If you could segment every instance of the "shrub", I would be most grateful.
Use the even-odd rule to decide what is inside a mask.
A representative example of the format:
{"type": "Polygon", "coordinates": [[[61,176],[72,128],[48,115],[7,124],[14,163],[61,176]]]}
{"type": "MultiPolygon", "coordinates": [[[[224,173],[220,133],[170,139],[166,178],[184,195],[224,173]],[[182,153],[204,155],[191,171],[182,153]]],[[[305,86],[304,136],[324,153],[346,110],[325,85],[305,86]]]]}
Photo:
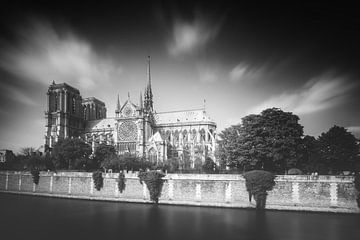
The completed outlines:
{"type": "Polygon", "coordinates": [[[103,186],[103,179],[102,172],[100,170],[96,170],[98,171],[93,172],[92,176],[96,190],[100,191],[100,190],[103,186]]]}
{"type": "Polygon", "coordinates": [[[121,194],[125,189],[126,185],[125,181],[126,182],[125,175],[122,170],[119,174],[118,181],[118,189],[121,194]]]}
{"type": "Polygon", "coordinates": [[[354,182],[355,188],[357,192],[356,197],[357,204],[360,209],[360,174],[358,173],[356,173],[355,176],[354,182]]]}
{"type": "Polygon", "coordinates": [[[266,200],[267,192],[268,191],[272,190],[275,185],[275,180],[274,182],[275,176],[270,172],[269,172],[261,170],[255,170],[244,173],[243,175],[246,181],[246,188],[249,193],[249,200],[250,202],[253,195],[256,202],[256,208],[259,209],[264,209],[266,204],[266,200]]]}
{"type": "Polygon", "coordinates": [[[288,170],[288,174],[291,175],[302,175],[303,173],[300,169],[294,168],[292,168],[288,170]]]}
{"type": "Polygon", "coordinates": [[[162,188],[164,181],[162,178],[165,177],[165,174],[161,172],[154,170],[152,171],[144,172],[140,172],[138,175],[141,184],[145,183],[150,193],[150,200],[156,203],[158,203],[158,200],[161,195],[162,188]]]}
{"type": "Polygon", "coordinates": [[[33,182],[34,183],[37,185],[39,182],[40,177],[40,173],[38,169],[36,168],[32,168],[31,171],[30,170],[32,176],[33,182]]]}

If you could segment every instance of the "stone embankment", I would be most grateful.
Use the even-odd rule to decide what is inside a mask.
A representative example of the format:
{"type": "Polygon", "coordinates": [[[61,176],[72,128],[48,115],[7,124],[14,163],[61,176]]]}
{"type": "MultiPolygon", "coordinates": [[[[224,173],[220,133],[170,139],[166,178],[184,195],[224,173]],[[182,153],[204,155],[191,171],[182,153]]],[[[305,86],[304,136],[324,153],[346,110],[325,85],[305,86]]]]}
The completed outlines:
{"type": "MultiPolygon", "coordinates": [[[[29,172],[12,172],[0,171],[0,192],[4,192],[45,196],[114,201],[149,203],[149,193],[145,185],[141,185],[136,173],[129,173],[125,174],[126,182],[125,192],[119,193],[117,185],[118,174],[114,173],[104,174],[104,187],[99,191],[95,190],[92,178],[92,173],[76,172],[41,172],[39,184],[35,185],[29,172]]],[[[280,175],[275,178],[276,186],[268,194],[266,209],[348,213],[360,213],[356,203],[356,193],[354,188],[353,177],[349,176],[300,176],[280,175]]],[[[208,175],[204,174],[167,174],[159,203],[165,204],[245,208],[255,208],[255,202],[249,202],[244,179],[241,175],[219,174],[208,175]]]]}

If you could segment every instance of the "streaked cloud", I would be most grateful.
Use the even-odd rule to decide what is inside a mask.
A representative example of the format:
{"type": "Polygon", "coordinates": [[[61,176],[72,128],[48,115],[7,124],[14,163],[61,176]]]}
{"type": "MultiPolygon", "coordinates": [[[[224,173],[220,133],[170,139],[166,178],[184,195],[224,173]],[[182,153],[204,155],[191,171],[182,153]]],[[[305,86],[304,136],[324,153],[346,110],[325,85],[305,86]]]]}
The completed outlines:
{"type": "Polygon", "coordinates": [[[260,68],[251,67],[248,65],[244,63],[240,63],[230,70],[228,78],[229,78],[230,82],[236,83],[239,82],[246,82],[244,81],[250,82],[255,81],[263,77],[265,73],[265,66],[259,67],[260,68]]]}
{"type": "Polygon", "coordinates": [[[172,27],[171,36],[168,45],[168,52],[171,56],[175,57],[194,54],[198,52],[202,49],[209,43],[216,38],[218,34],[222,24],[222,20],[214,20],[199,13],[197,13],[192,20],[187,20],[180,18],[175,19],[172,27]]]}
{"type": "Polygon", "coordinates": [[[200,82],[207,83],[211,83],[219,81],[223,78],[224,74],[222,68],[219,64],[215,63],[199,63],[197,64],[196,65],[196,69],[198,73],[198,77],[200,81],[200,82]]]}
{"type": "Polygon", "coordinates": [[[90,89],[95,87],[101,82],[108,82],[112,77],[115,78],[121,74],[122,70],[115,62],[110,59],[96,53],[90,43],[80,38],[68,28],[63,27],[60,29],[55,27],[49,22],[37,19],[31,19],[25,27],[17,30],[18,41],[13,43],[9,43],[5,46],[1,46],[0,55],[0,67],[5,70],[23,79],[48,84],[53,80],[57,82],[66,82],[85,89],[90,89]]]}
{"type": "Polygon", "coordinates": [[[3,95],[4,96],[10,100],[19,102],[20,103],[27,106],[34,106],[38,104],[31,98],[33,97],[28,96],[27,92],[23,89],[21,89],[17,87],[6,84],[1,84],[0,90],[1,88],[3,95]]]}
{"type": "Polygon", "coordinates": [[[342,104],[346,102],[350,96],[351,90],[353,90],[356,85],[356,83],[350,81],[345,77],[336,75],[332,73],[327,73],[310,80],[302,87],[298,90],[291,92],[285,92],[279,95],[271,97],[271,98],[253,107],[247,111],[247,114],[258,113],[267,108],[276,107],[299,114],[307,114],[331,108],[342,104]]]}

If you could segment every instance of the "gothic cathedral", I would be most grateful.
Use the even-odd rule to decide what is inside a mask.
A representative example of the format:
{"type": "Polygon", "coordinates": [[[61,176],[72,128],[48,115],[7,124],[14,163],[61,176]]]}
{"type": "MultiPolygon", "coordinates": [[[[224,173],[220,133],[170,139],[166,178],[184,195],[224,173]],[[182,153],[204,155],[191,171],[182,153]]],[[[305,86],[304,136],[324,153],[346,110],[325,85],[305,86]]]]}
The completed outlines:
{"type": "Polygon", "coordinates": [[[141,93],[137,105],[130,98],[130,94],[122,105],[118,95],[115,113],[115,117],[107,117],[105,103],[94,97],[82,98],[78,89],[72,87],[65,83],[57,84],[53,82],[49,87],[47,94],[47,108],[45,112],[46,121],[45,144],[45,151],[50,151],[58,140],[70,137],[77,137],[81,138],[91,145],[94,152],[98,144],[104,143],[114,145],[119,155],[127,154],[139,157],[143,157],[153,162],[161,162],[171,157],[177,157],[181,159],[188,158],[193,168],[196,160],[204,162],[205,158],[208,156],[215,160],[215,153],[216,123],[212,121],[206,113],[205,108],[179,111],[159,112],[154,111],[150,69],[150,56],[148,62],[148,81],[143,98],[141,93]]]}

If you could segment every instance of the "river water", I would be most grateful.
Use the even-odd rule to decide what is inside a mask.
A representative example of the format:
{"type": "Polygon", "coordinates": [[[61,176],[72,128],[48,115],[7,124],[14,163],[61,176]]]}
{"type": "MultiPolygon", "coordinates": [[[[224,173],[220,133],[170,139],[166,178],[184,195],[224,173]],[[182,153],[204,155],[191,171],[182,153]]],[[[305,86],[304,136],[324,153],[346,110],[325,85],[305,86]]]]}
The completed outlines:
{"type": "Polygon", "coordinates": [[[250,209],[239,209],[196,207],[160,205],[125,203],[52,198],[21,195],[5,194],[0,194],[0,239],[140,239],[145,240],[180,239],[184,240],[193,239],[219,240],[226,239],[269,239],[278,240],[303,239],[330,240],[335,239],[356,240],[360,239],[360,214],[334,214],[294,212],[286,211],[270,211],[260,212],[250,209]]]}

